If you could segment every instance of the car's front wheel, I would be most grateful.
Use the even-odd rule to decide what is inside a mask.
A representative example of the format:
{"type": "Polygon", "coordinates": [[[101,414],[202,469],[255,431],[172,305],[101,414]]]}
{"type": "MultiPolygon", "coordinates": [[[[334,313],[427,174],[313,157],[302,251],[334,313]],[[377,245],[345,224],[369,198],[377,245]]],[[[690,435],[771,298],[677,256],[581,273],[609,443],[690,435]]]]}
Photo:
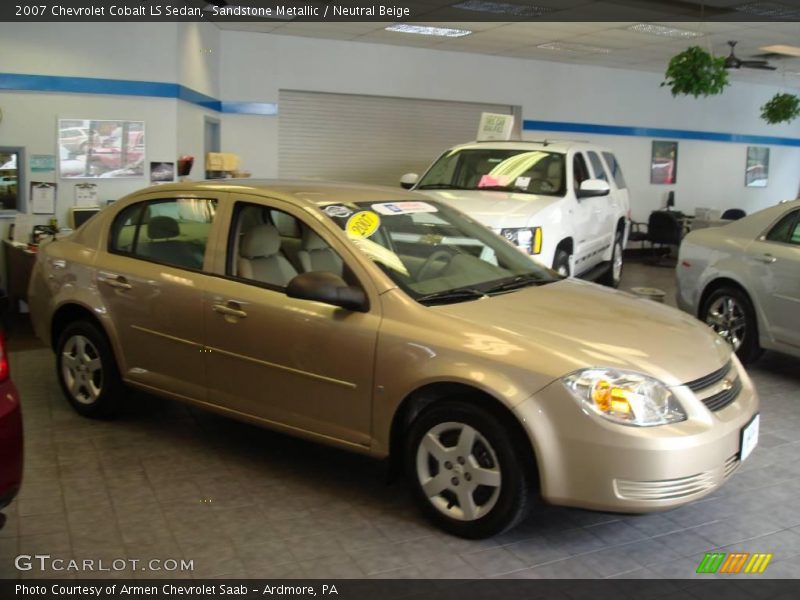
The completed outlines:
{"type": "Polygon", "coordinates": [[[564,277],[570,277],[570,255],[565,249],[558,249],[556,252],[553,263],[553,270],[564,277]]]}
{"type": "Polygon", "coordinates": [[[435,405],[421,414],[412,424],[406,450],[406,471],[412,481],[413,491],[424,514],[439,527],[454,535],[474,539],[489,537],[511,528],[523,518],[527,511],[529,496],[529,475],[512,442],[515,437],[491,412],[467,402],[448,401],[435,405]]]}
{"type": "Polygon", "coordinates": [[[713,291],[706,300],[701,311],[701,319],[730,344],[742,362],[747,363],[756,360],[763,352],[759,345],[758,338],[758,331],[755,313],[752,304],[746,294],[739,289],[725,286],[713,291]]]}
{"type": "Polygon", "coordinates": [[[87,321],[77,321],[67,326],[59,337],[56,349],[56,363],[59,382],[65,395],[75,410],[81,415],[92,418],[110,418],[116,413],[121,403],[124,390],[111,347],[105,334],[95,325],[87,321]]]}
{"type": "Polygon", "coordinates": [[[620,285],[623,269],[623,257],[622,234],[618,231],[613,242],[611,261],[608,269],[603,275],[599,282],[610,287],[616,288],[620,285]]]}

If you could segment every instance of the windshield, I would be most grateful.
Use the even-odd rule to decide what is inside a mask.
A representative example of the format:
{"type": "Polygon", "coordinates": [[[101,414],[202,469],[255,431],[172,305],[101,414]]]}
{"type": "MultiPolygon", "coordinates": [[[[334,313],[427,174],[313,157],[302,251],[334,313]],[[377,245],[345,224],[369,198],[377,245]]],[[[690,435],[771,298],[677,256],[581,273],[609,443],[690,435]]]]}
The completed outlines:
{"type": "Polygon", "coordinates": [[[451,208],[436,202],[397,201],[393,202],[368,202],[328,205],[322,211],[345,231],[351,242],[381,268],[400,287],[413,298],[424,303],[466,301],[531,285],[537,285],[557,280],[557,275],[484,227],[451,208]]]}
{"type": "Polygon", "coordinates": [[[563,196],[565,192],[565,163],[564,154],[540,150],[477,148],[471,149],[451,150],[440,157],[422,178],[416,189],[459,189],[504,191],[544,195],[563,196]]]}

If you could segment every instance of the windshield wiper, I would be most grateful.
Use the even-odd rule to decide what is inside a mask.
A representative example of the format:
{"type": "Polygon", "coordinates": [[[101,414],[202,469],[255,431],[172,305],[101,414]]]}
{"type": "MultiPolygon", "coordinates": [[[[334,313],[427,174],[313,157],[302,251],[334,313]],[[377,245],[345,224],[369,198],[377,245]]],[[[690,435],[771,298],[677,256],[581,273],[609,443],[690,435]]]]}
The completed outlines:
{"type": "Polygon", "coordinates": [[[428,294],[417,298],[418,302],[428,305],[435,304],[443,304],[468,301],[485,297],[485,293],[474,288],[457,288],[428,294]]]}
{"type": "Polygon", "coordinates": [[[484,290],[486,294],[496,293],[518,289],[529,286],[542,285],[558,281],[557,279],[543,278],[533,273],[518,275],[502,281],[484,290]]]}
{"type": "Polygon", "coordinates": [[[431,184],[419,185],[416,189],[466,189],[465,187],[447,183],[433,183],[431,184]]]}

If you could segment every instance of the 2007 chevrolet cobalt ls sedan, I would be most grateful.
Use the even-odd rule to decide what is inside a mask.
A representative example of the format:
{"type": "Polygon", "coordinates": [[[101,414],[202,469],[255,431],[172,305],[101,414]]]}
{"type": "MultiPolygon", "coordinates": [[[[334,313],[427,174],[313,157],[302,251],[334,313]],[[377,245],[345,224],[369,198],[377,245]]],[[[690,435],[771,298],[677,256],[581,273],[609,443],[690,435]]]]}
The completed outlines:
{"type": "Polygon", "coordinates": [[[486,537],[511,527],[524,516],[535,488],[550,503],[625,512],[644,512],[680,505],[717,489],[754,448],[758,432],[758,400],[752,384],[728,345],[703,324],[676,310],[589,283],[563,279],[459,211],[409,192],[386,188],[306,182],[229,181],[180,183],[145,189],[112,204],[67,238],[41,247],[28,293],[36,332],[55,349],[57,374],[67,398],[79,413],[93,418],[113,414],[125,384],[205,407],[228,416],[403,464],[424,513],[445,530],[466,537],[486,537]]]}

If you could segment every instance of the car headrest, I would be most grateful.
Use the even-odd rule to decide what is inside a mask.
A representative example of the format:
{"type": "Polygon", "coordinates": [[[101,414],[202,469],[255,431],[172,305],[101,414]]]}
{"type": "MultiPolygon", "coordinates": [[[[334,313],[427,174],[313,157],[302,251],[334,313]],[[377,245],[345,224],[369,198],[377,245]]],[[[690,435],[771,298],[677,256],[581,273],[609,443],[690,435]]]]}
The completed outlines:
{"type": "Polygon", "coordinates": [[[324,249],[330,247],[316,233],[311,230],[306,228],[303,233],[302,245],[302,249],[309,251],[324,249]]]}
{"type": "Polygon", "coordinates": [[[241,257],[249,259],[274,256],[278,253],[281,245],[281,241],[277,230],[272,224],[263,224],[252,228],[245,234],[241,242],[239,253],[241,257]]]}
{"type": "Polygon", "coordinates": [[[547,179],[560,179],[562,174],[562,164],[560,160],[555,160],[550,162],[547,169],[547,179]]]}
{"type": "Polygon", "coordinates": [[[174,218],[167,216],[152,216],[147,224],[147,231],[148,237],[152,240],[174,238],[180,234],[179,224],[174,218]]]}

